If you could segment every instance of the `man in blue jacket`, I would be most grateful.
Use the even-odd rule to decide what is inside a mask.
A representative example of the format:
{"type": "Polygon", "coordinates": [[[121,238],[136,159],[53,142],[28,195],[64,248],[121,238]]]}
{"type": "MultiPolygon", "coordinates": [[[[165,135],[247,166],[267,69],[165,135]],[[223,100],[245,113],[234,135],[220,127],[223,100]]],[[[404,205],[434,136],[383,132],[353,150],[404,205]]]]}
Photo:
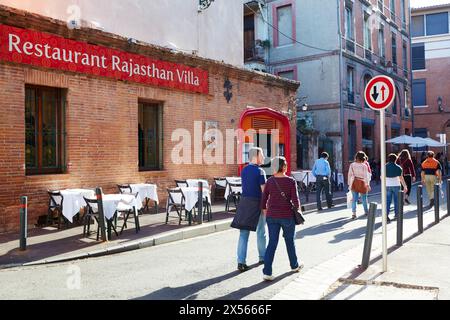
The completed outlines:
{"type": "MultiPolygon", "coordinates": [[[[242,180],[242,198],[238,210],[238,214],[242,216],[251,215],[255,212],[259,214],[259,219],[256,230],[257,236],[257,243],[259,255],[259,263],[263,264],[267,245],[266,236],[266,220],[260,208],[263,190],[266,183],[266,175],[264,171],[260,166],[265,162],[264,154],[262,148],[252,148],[249,153],[250,162],[248,166],[244,168],[241,174],[242,180]]],[[[248,271],[250,269],[246,263],[247,252],[250,230],[245,230],[241,229],[237,252],[238,258],[238,270],[242,272],[248,271]]]]}
{"type": "Polygon", "coordinates": [[[331,169],[330,165],[328,161],[329,157],[329,153],[323,152],[320,158],[316,161],[312,171],[313,176],[316,177],[317,193],[317,207],[319,211],[323,211],[322,204],[321,195],[324,189],[326,195],[328,208],[333,208],[331,189],[331,169]]]}

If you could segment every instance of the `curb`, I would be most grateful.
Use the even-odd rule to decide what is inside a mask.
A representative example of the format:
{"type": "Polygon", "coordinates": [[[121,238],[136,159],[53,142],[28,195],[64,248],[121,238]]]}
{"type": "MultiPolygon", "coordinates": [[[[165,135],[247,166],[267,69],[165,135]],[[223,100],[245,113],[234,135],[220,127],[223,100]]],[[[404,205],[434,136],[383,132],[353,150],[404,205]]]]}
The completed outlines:
{"type": "Polygon", "coordinates": [[[47,259],[28,263],[3,266],[0,269],[8,269],[18,267],[28,267],[60,263],[91,258],[95,258],[143,249],[190,239],[229,230],[231,229],[231,225],[232,219],[228,219],[211,225],[207,225],[195,226],[184,230],[176,231],[172,231],[156,236],[142,239],[108,248],[80,254],[66,257],[51,259],[47,259]]]}

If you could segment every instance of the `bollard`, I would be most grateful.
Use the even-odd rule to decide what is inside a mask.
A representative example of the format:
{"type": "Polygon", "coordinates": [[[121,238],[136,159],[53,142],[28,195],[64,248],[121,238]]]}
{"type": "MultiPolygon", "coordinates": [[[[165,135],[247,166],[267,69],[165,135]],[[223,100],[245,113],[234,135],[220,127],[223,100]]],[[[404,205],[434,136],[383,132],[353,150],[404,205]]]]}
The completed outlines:
{"type": "Polygon", "coordinates": [[[27,247],[27,197],[25,196],[26,197],[21,197],[20,212],[20,251],[26,251],[27,247]]]}
{"type": "Polygon", "coordinates": [[[435,222],[437,225],[440,221],[440,184],[435,184],[434,189],[434,202],[435,222]]]}
{"type": "Polygon", "coordinates": [[[397,246],[399,246],[399,247],[403,245],[403,228],[404,208],[404,195],[405,195],[404,191],[399,191],[398,196],[398,207],[397,226],[397,246]]]}
{"type": "Polygon", "coordinates": [[[96,196],[98,203],[99,222],[102,241],[105,242],[111,239],[111,233],[109,229],[108,234],[107,235],[106,228],[106,222],[104,214],[102,197],[103,193],[101,188],[97,187],[96,190],[96,196]]]}
{"type": "Polygon", "coordinates": [[[199,224],[203,224],[203,182],[200,181],[199,183],[198,190],[198,222],[199,224]]]}
{"type": "Polygon", "coordinates": [[[364,247],[363,257],[362,264],[361,266],[363,270],[365,270],[369,267],[371,251],[372,249],[373,236],[375,227],[375,219],[377,207],[377,203],[371,203],[370,206],[367,225],[365,242],[364,247]]]}
{"type": "Polygon", "coordinates": [[[450,178],[449,180],[448,178],[446,187],[447,201],[447,216],[449,216],[450,214],[450,178]]]}
{"type": "Polygon", "coordinates": [[[417,189],[417,202],[418,210],[417,208],[418,220],[418,227],[419,233],[423,233],[424,232],[423,215],[423,185],[419,185],[417,189]]]}

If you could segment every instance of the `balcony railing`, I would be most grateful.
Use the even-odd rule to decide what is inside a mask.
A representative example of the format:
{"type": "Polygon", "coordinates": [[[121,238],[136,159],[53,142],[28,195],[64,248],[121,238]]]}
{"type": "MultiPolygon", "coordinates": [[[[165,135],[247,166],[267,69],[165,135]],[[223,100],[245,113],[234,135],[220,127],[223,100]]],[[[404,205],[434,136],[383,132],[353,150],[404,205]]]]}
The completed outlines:
{"type": "Polygon", "coordinates": [[[257,61],[264,62],[265,58],[265,49],[259,46],[253,46],[251,47],[245,47],[244,50],[244,58],[246,62],[255,61],[257,61]]]}
{"type": "Polygon", "coordinates": [[[352,40],[348,40],[347,38],[346,43],[346,50],[350,52],[355,53],[355,42],[352,40]]]}

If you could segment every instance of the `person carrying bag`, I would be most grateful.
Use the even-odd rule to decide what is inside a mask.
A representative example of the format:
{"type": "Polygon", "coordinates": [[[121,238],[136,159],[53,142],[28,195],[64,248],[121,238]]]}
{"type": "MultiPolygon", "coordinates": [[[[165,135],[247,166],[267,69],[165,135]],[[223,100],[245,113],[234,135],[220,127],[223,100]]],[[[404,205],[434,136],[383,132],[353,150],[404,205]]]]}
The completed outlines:
{"type": "Polygon", "coordinates": [[[286,175],[287,169],[287,160],[283,157],[276,157],[272,162],[272,167],[274,170],[274,176],[268,180],[263,193],[261,207],[266,217],[269,233],[269,242],[264,261],[263,279],[266,281],[274,281],[272,266],[275,254],[278,245],[281,229],[283,229],[283,233],[289,258],[291,269],[294,272],[298,272],[305,266],[298,261],[295,244],[296,230],[296,224],[304,222],[299,212],[300,204],[296,181],[286,175]]]}
{"type": "Polygon", "coordinates": [[[350,189],[352,193],[352,220],[355,220],[357,217],[357,204],[360,194],[362,197],[362,201],[366,217],[369,213],[368,202],[368,194],[371,190],[370,185],[370,175],[368,167],[365,163],[367,158],[366,154],[361,151],[356,154],[355,158],[355,162],[350,165],[349,171],[348,178],[350,189]]]}

